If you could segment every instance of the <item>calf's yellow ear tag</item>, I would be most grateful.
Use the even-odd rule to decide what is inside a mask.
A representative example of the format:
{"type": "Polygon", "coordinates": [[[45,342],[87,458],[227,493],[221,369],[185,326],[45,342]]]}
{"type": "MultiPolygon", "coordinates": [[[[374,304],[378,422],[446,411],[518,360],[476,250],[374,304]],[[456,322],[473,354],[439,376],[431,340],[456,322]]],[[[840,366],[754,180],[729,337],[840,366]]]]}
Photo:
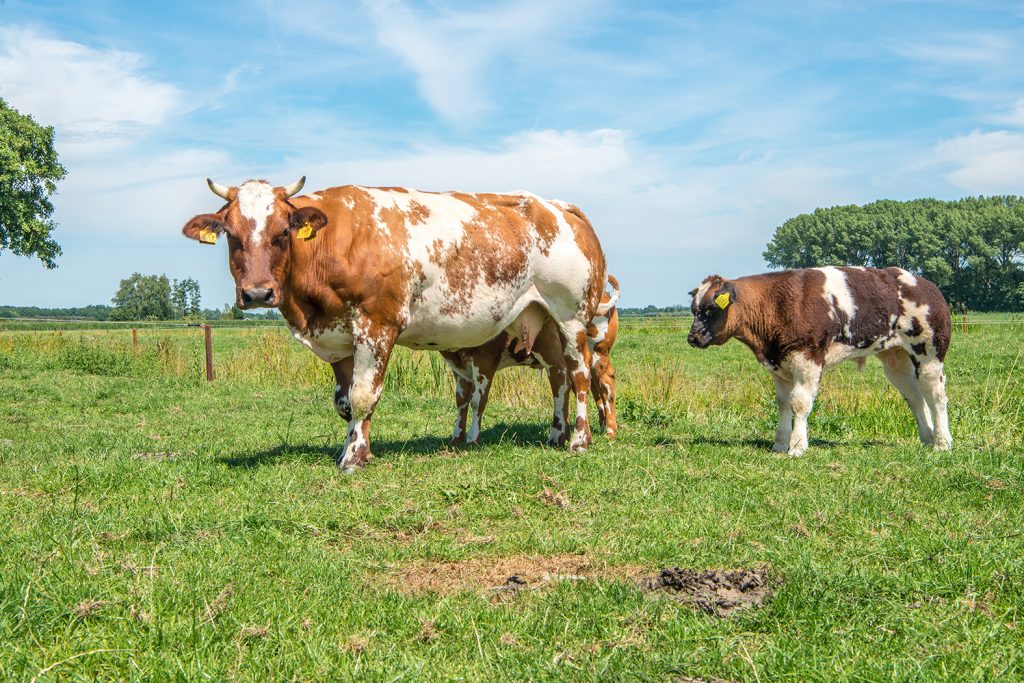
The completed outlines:
{"type": "Polygon", "coordinates": [[[723,292],[715,298],[714,302],[719,307],[724,310],[729,306],[730,302],[730,296],[729,292],[723,292]]]}
{"type": "Polygon", "coordinates": [[[216,244],[217,240],[217,236],[216,232],[208,228],[204,228],[199,231],[199,239],[200,243],[209,244],[216,244]]]}
{"type": "Polygon", "coordinates": [[[297,232],[297,236],[303,240],[307,240],[312,238],[314,233],[312,227],[309,223],[305,223],[297,232]]]}

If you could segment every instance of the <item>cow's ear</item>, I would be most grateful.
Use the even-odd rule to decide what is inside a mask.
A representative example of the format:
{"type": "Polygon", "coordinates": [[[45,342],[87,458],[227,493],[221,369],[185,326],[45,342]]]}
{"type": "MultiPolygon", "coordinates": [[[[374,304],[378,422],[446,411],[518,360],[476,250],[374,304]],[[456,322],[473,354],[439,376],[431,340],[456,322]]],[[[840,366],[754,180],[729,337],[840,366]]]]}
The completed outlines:
{"type": "Polygon", "coordinates": [[[224,232],[225,228],[225,224],[217,214],[202,214],[194,217],[185,225],[182,231],[187,238],[195,240],[205,244],[215,244],[218,236],[224,232]]]}
{"type": "Polygon", "coordinates": [[[323,212],[316,208],[312,207],[304,207],[294,211],[289,218],[289,225],[291,230],[299,237],[303,239],[312,239],[317,233],[321,229],[327,225],[328,221],[327,217],[323,212]]]}
{"type": "Polygon", "coordinates": [[[698,290],[698,288],[694,288],[694,289],[688,292],[688,296],[692,298],[693,297],[695,296],[698,290]]]}
{"type": "Polygon", "coordinates": [[[723,287],[716,293],[713,299],[714,302],[720,309],[725,310],[736,301],[736,289],[732,283],[725,283],[723,287]]]}

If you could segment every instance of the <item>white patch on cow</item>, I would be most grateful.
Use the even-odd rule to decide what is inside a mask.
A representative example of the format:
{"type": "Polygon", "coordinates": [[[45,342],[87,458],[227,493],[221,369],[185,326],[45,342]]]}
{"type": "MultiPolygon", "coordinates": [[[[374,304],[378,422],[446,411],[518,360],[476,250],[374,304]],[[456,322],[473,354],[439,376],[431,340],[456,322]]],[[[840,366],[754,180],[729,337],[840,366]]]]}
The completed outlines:
{"type": "Polygon", "coordinates": [[[301,330],[291,328],[293,337],[312,351],[323,360],[332,363],[345,359],[353,355],[354,348],[352,332],[340,322],[333,326],[310,336],[301,330]]]}
{"type": "Polygon", "coordinates": [[[699,286],[694,298],[695,303],[699,306],[710,289],[712,282],[711,278],[706,278],[699,286]]]}
{"type": "Polygon", "coordinates": [[[914,275],[903,269],[899,269],[899,274],[897,277],[900,283],[908,287],[918,287],[918,279],[914,275]]]}
{"type": "Polygon", "coordinates": [[[516,281],[487,284],[482,277],[470,286],[470,291],[456,291],[443,268],[431,260],[459,248],[467,224],[478,219],[476,208],[450,194],[411,192],[400,194],[399,204],[415,201],[428,209],[429,214],[423,223],[408,226],[407,260],[424,275],[409,306],[408,324],[397,341],[402,345],[421,348],[429,342],[437,343],[442,350],[476,347],[486,342],[508,327],[533,303],[537,303],[562,327],[568,320],[578,320],[590,278],[590,261],[581,251],[572,228],[560,210],[546,201],[528,193],[513,193],[525,203],[535,202],[552,214],[558,227],[554,240],[543,249],[536,226],[528,226],[518,245],[526,252],[529,271],[516,281]]]}
{"type": "Polygon", "coordinates": [[[825,280],[823,295],[830,308],[833,319],[838,318],[831,309],[833,306],[843,313],[848,319],[841,332],[848,340],[851,336],[850,324],[853,320],[857,310],[852,294],[848,284],[846,274],[838,268],[831,266],[827,266],[814,269],[823,273],[825,280]]]}
{"type": "Polygon", "coordinates": [[[314,201],[320,201],[322,200],[322,196],[320,194],[316,193],[309,193],[311,194],[306,195],[306,197],[314,201]]]}
{"type": "Polygon", "coordinates": [[[251,235],[251,246],[259,246],[262,242],[268,218],[272,215],[274,206],[275,198],[272,185],[264,181],[251,180],[239,186],[237,200],[242,217],[252,221],[254,225],[251,235]]]}
{"type": "Polygon", "coordinates": [[[591,321],[596,329],[596,333],[592,336],[588,334],[588,344],[592,352],[598,342],[605,340],[608,331],[609,321],[607,317],[603,316],[595,316],[591,321]]]}
{"type": "Polygon", "coordinates": [[[902,336],[912,343],[917,343],[930,340],[933,335],[933,331],[928,323],[929,305],[925,304],[918,304],[911,300],[904,298],[901,301],[901,313],[897,321],[897,328],[902,336]],[[905,331],[912,328],[915,318],[922,330],[921,336],[912,337],[905,331]]]}

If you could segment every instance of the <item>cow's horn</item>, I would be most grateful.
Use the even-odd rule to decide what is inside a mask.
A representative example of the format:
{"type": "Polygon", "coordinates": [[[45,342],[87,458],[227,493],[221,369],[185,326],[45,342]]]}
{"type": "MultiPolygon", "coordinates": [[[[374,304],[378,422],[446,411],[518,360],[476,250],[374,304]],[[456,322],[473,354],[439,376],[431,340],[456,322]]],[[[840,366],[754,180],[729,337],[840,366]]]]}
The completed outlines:
{"type": "Polygon", "coordinates": [[[303,175],[299,180],[292,184],[284,188],[286,197],[292,197],[300,191],[304,185],[306,179],[303,175]]]}
{"type": "Polygon", "coordinates": [[[213,193],[222,198],[226,200],[230,199],[228,198],[229,188],[219,184],[207,178],[207,182],[209,187],[213,193]]]}

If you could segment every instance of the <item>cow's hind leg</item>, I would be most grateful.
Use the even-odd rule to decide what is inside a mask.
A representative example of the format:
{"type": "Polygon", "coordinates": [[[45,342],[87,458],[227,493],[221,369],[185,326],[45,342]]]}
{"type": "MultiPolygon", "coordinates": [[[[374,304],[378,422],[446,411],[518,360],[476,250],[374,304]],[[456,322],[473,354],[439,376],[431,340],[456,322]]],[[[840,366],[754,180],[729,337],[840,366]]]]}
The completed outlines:
{"type": "Polygon", "coordinates": [[[363,332],[355,334],[352,376],[349,393],[351,412],[347,437],[338,465],[344,472],[352,472],[363,467],[372,456],[369,438],[370,420],[381,394],[386,369],[396,335],[393,331],[367,324],[363,332]]]}
{"type": "Polygon", "coordinates": [[[584,325],[575,319],[561,325],[567,371],[575,397],[575,419],[574,430],[569,442],[569,451],[584,450],[591,445],[592,440],[588,419],[588,396],[590,389],[590,351],[584,325]]]}
{"type": "Polygon", "coordinates": [[[934,428],[932,444],[936,450],[949,450],[952,446],[952,438],[949,430],[948,413],[948,403],[945,389],[946,379],[943,362],[933,358],[920,361],[917,370],[918,381],[926,402],[930,411],[934,428]]]}
{"type": "Polygon", "coordinates": [[[785,453],[789,451],[793,425],[793,409],[791,399],[794,386],[791,378],[785,376],[774,370],[771,374],[775,386],[778,411],[778,422],[775,441],[773,448],[773,452],[785,453]]]}
{"type": "Polygon", "coordinates": [[[791,373],[793,378],[793,388],[790,394],[790,402],[794,415],[794,422],[793,429],[790,439],[789,455],[794,456],[802,455],[808,447],[808,417],[813,407],[822,374],[823,366],[805,356],[797,356],[790,360],[791,373]]]}
{"type": "Polygon", "coordinates": [[[900,393],[912,411],[917,422],[919,438],[923,445],[932,445],[933,441],[934,425],[930,411],[918,380],[915,368],[908,353],[903,348],[893,348],[879,353],[878,356],[882,363],[884,373],[888,380],[900,393]]]}

